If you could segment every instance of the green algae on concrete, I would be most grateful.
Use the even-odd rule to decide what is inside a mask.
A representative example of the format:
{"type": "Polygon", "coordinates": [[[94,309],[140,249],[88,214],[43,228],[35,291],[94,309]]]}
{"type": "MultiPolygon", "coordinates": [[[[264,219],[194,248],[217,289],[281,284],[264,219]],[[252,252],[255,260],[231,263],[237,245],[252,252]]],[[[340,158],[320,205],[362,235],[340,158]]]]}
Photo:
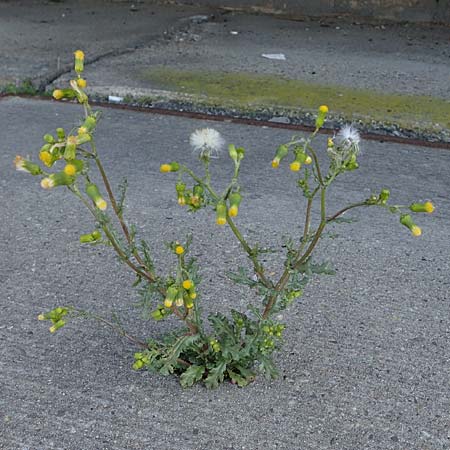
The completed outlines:
{"type": "Polygon", "coordinates": [[[153,87],[199,96],[198,102],[247,109],[266,107],[277,107],[310,111],[315,111],[320,104],[327,104],[330,108],[330,112],[348,120],[359,120],[366,122],[394,123],[406,128],[450,129],[450,101],[432,97],[417,95],[388,94],[368,90],[312,83],[304,81],[287,79],[277,76],[242,73],[207,72],[185,71],[167,67],[156,67],[142,72],[142,78],[151,83],[153,87]]]}

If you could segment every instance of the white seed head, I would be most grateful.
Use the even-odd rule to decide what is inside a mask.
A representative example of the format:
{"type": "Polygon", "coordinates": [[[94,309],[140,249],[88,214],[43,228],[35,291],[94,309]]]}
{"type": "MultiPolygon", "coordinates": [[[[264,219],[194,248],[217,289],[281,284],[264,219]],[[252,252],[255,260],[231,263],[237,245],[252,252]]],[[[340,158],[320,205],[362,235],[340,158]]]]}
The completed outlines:
{"type": "Polygon", "coordinates": [[[361,139],[358,130],[351,125],[347,125],[341,128],[336,137],[336,141],[339,146],[346,147],[353,147],[353,150],[357,152],[359,151],[359,144],[361,139]]]}
{"type": "Polygon", "coordinates": [[[224,146],[225,142],[220,133],[214,129],[210,128],[205,128],[203,129],[199,129],[193,132],[190,137],[190,143],[194,150],[194,151],[198,153],[200,157],[217,157],[224,146]]]}

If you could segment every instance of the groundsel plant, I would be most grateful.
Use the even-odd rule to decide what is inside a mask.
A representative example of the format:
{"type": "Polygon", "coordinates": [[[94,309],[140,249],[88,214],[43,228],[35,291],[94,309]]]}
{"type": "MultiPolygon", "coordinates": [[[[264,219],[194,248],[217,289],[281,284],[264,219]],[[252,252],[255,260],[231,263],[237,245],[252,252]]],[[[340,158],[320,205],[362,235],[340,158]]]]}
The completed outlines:
{"type": "Polygon", "coordinates": [[[259,304],[250,304],[247,312],[231,309],[229,315],[211,314],[206,318],[211,326],[206,326],[200,310],[201,288],[197,263],[189,254],[191,238],[168,243],[168,250],[173,256],[173,270],[164,275],[157,271],[146,240],[137,239],[135,229],[124,217],[124,203],[126,184],[122,184],[118,197],[114,192],[103,166],[95,144],[95,135],[99,114],[91,109],[85,90],[87,82],[82,78],[84,58],[82,50],[75,53],[75,76],[68,89],[58,89],[53,92],[54,99],[76,100],[85,113],[78,126],[68,131],[58,127],[55,134],[46,134],[39,155],[40,164],[17,155],[15,168],[38,178],[42,188],[50,190],[64,187],[84,205],[92,216],[95,227],[79,237],[83,245],[105,245],[114,250],[122,263],[136,275],[135,285],[142,299],[141,305],[148,318],[155,321],[176,319],[181,325],[162,339],[151,338],[139,339],[115,321],[72,306],[60,306],[39,315],[38,319],[50,322],[50,332],[54,333],[76,317],[95,319],[111,327],[140,348],[134,355],[133,369],[147,369],[164,375],[177,374],[184,388],[203,381],[208,388],[215,388],[226,379],[239,386],[246,386],[260,372],[270,378],[277,374],[271,355],[282,346],[285,324],[279,322],[280,313],[301,296],[308,281],[315,274],[332,274],[330,266],[313,262],[312,256],[328,225],[339,221],[345,212],[358,207],[374,207],[398,216],[399,222],[415,236],[421,235],[421,229],[412,218],[415,213],[433,213],[434,207],[430,201],[403,206],[389,204],[390,193],[388,188],[330,214],[326,194],[337,177],[358,168],[360,137],[355,127],[345,127],[328,140],[326,149],[321,150],[314,148],[314,139],[324,123],[329,109],[325,105],[319,108],[314,132],[308,137],[296,136],[278,147],[270,164],[276,171],[289,158],[289,169],[298,174],[297,184],[300,192],[306,199],[302,236],[298,239],[288,239],[280,278],[275,279],[263,266],[260,246],[246,241],[238,226],[237,217],[241,212],[241,195],[240,169],[245,159],[245,148],[231,144],[222,155],[231,160],[231,181],[219,192],[211,181],[210,165],[224,147],[224,140],[218,132],[212,129],[197,130],[191,135],[190,142],[204,169],[200,174],[175,161],[163,163],[160,167],[161,173],[176,175],[175,191],[179,205],[194,212],[204,208],[211,210],[217,226],[228,227],[250,260],[252,271],[241,268],[228,276],[235,282],[253,290],[261,300],[259,304]],[[327,150],[328,164],[324,167],[319,163],[318,152],[327,150]],[[317,202],[321,220],[312,224],[312,210],[317,202]],[[98,171],[102,185],[94,184],[91,175],[92,170],[98,171]]]}

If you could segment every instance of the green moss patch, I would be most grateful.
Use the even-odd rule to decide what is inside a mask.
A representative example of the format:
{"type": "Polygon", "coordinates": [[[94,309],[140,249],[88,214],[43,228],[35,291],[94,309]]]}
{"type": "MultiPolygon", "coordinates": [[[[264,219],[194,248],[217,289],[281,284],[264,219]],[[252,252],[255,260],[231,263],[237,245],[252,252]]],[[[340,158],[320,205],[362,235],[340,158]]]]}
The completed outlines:
{"type": "Polygon", "coordinates": [[[339,86],[325,85],[296,80],[284,79],[276,76],[236,73],[181,71],[166,67],[157,67],[145,71],[142,75],[143,79],[152,83],[152,87],[171,90],[198,96],[200,102],[248,109],[266,107],[272,107],[315,111],[320,104],[328,104],[331,113],[347,119],[397,124],[402,127],[413,128],[450,128],[450,101],[427,96],[390,94],[361,89],[355,89],[339,86]]]}

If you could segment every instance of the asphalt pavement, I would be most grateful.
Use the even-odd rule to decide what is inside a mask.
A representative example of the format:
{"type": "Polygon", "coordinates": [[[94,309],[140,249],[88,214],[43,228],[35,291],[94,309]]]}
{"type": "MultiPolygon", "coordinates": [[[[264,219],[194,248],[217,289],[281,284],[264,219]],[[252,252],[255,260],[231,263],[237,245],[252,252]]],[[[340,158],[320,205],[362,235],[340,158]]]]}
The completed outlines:
{"type": "MultiPolygon", "coordinates": [[[[449,151],[363,140],[360,169],[339,179],[330,195],[330,211],[390,186],[394,203],[407,204],[414,200],[432,200],[436,206],[435,214],[418,219],[424,234],[416,239],[394,217],[374,209],[357,210],[346,217],[358,220],[334,226],[317,253],[318,260],[329,260],[337,272],[335,276],[315,278],[299,301],[285,314],[286,344],[276,357],[281,376],[272,382],[259,378],[244,390],[227,383],[212,392],[199,385],[184,391],[175,378],[131,371],[134,347],[103,326],[87,321],[72,322],[53,336],[36,316],[58,304],[73,304],[108,316],[116,312],[125,326],[134,329],[139,336],[158,335],[173,326],[173,322],[155,323],[139,319],[134,303],[139,299],[131,287],[132,277],[108,249],[82,247],[78,236],[93,229],[87,211],[62,188],[44,192],[35,178],[15,171],[12,162],[16,154],[36,156],[43,135],[58,126],[76,126],[81,111],[77,105],[9,97],[0,100],[1,143],[0,209],[2,217],[0,280],[0,448],[7,450],[82,450],[133,449],[184,450],[261,449],[314,450],[444,450],[450,448],[450,396],[448,386],[450,371],[449,241],[450,227],[449,173],[450,155],[449,151]]],[[[242,309],[255,300],[249,291],[233,286],[224,273],[247,263],[228,228],[218,228],[210,211],[191,215],[177,205],[174,189],[175,176],[157,171],[161,162],[176,160],[197,166],[188,142],[191,131],[208,125],[220,131],[228,143],[243,145],[247,150],[242,171],[243,200],[237,221],[248,240],[279,248],[284,234],[298,235],[304,202],[295,185],[296,176],[285,167],[275,171],[269,166],[276,146],[290,138],[292,131],[196,120],[105,108],[98,130],[98,147],[115,187],[125,175],[130,185],[126,216],[150,242],[158,267],[167,268],[173,261],[162,243],[194,232],[193,252],[201,263],[203,280],[200,288],[205,311],[242,309]]],[[[232,171],[226,154],[213,162],[213,175],[218,186],[225,185],[232,171]]],[[[268,271],[279,272],[282,253],[267,254],[268,271]]],[[[319,153],[324,158],[325,136],[318,137],[319,153]]]]}

